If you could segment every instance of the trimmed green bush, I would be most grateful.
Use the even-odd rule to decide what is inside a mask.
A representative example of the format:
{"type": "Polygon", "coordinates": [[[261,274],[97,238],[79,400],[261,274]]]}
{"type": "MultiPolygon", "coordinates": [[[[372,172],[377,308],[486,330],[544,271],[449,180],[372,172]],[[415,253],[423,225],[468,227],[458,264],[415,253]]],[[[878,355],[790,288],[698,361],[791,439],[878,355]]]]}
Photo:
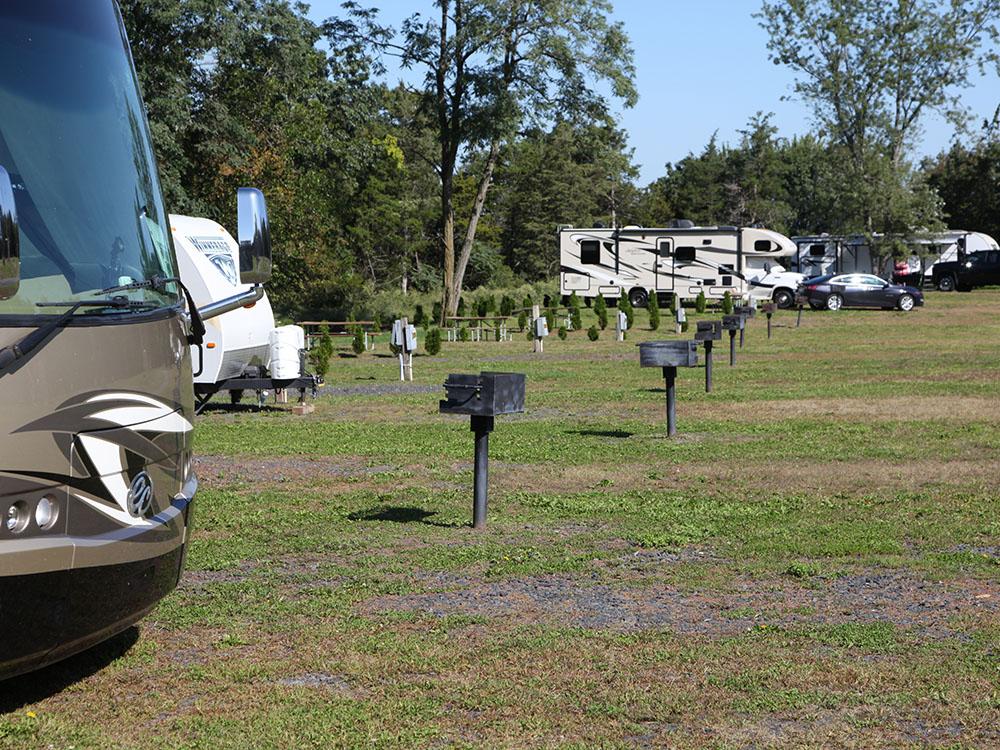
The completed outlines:
{"type": "Polygon", "coordinates": [[[320,338],[318,343],[312,347],[309,353],[309,359],[312,366],[314,373],[319,379],[323,380],[328,372],[330,363],[333,353],[333,343],[328,326],[324,325],[319,328],[320,338]]]}
{"type": "Polygon", "coordinates": [[[519,330],[524,331],[527,325],[528,319],[528,313],[523,310],[518,314],[517,323],[519,330]]]}
{"type": "Polygon", "coordinates": [[[628,328],[631,329],[634,324],[634,310],[628,298],[627,292],[623,289],[618,305],[620,311],[625,312],[627,318],[628,328]]]}
{"type": "Polygon", "coordinates": [[[590,341],[597,341],[600,335],[597,326],[593,325],[587,330],[588,337],[590,341]]]}
{"type": "Polygon", "coordinates": [[[571,295],[569,301],[569,308],[571,324],[574,330],[580,330],[582,327],[582,317],[580,301],[575,291],[571,295]]]}
{"type": "Polygon", "coordinates": [[[435,326],[429,329],[425,335],[424,344],[425,352],[429,355],[433,356],[438,354],[441,349],[441,329],[435,326]]]}
{"type": "Polygon", "coordinates": [[[731,293],[732,292],[726,291],[723,298],[722,303],[722,310],[723,314],[727,315],[731,315],[733,312],[733,301],[731,293]]]}
{"type": "Polygon", "coordinates": [[[357,355],[362,354],[365,350],[364,331],[359,327],[354,327],[354,333],[351,344],[353,352],[357,355]]]}
{"type": "Polygon", "coordinates": [[[548,329],[551,332],[557,328],[556,323],[556,314],[554,309],[549,308],[544,311],[544,317],[546,318],[548,329]]]}
{"type": "Polygon", "coordinates": [[[648,306],[648,310],[650,330],[654,331],[658,330],[660,323],[660,312],[658,304],[658,294],[654,291],[650,296],[648,306]]]}
{"type": "Polygon", "coordinates": [[[601,330],[606,329],[608,324],[608,317],[607,304],[603,295],[598,294],[593,304],[593,309],[598,321],[601,330]]]}
{"type": "Polygon", "coordinates": [[[560,326],[557,334],[560,340],[565,340],[568,335],[567,328],[564,326],[560,326]]]}
{"type": "Polygon", "coordinates": [[[466,342],[470,340],[470,335],[468,327],[462,325],[458,330],[458,341],[466,342]]]}
{"type": "Polygon", "coordinates": [[[423,306],[421,304],[417,304],[415,308],[412,324],[417,327],[423,327],[428,322],[426,316],[423,306]]]}
{"type": "Polygon", "coordinates": [[[706,297],[704,291],[700,290],[698,295],[696,299],[695,308],[698,313],[704,313],[706,309],[707,303],[706,297]]]}
{"type": "Polygon", "coordinates": [[[442,322],[442,303],[438,301],[433,303],[432,312],[432,324],[437,325],[442,322]]]}

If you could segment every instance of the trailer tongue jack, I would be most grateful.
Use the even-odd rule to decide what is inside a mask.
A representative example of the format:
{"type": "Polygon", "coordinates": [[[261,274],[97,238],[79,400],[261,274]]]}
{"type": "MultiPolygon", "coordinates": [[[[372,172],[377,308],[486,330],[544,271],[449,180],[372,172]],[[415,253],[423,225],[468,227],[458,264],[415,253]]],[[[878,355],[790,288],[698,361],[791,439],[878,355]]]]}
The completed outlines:
{"type": "Polygon", "coordinates": [[[483,372],[479,375],[469,374],[450,374],[444,384],[447,398],[439,402],[439,412],[445,414],[470,414],[470,429],[475,435],[473,529],[483,529],[486,523],[488,492],[488,455],[489,435],[494,429],[495,416],[524,412],[526,375],[514,373],[483,372]]]}

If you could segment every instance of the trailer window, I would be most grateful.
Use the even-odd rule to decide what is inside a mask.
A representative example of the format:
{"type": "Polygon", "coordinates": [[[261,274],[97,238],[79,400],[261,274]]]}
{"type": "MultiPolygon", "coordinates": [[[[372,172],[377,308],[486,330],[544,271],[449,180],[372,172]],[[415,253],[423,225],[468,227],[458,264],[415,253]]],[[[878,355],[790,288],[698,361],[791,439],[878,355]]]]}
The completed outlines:
{"type": "Polygon", "coordinates": [[[584,240],[580,242],[580,259],[582,264],[596,265],[600,264],[600,242],[596,240],[584,240]]]}
{"type": "Polygon", "coordinates": [[[810,246],[809,251],[809,255],[813,257],[822,257],[826,255],[826,246],[822,244],[815,244],[810,246]]]}
{"type": "Polygon", "coordinates": [[[696,248],[688,246],[689,247],[679,247],[676,249],[675,256],[676,260],[682,262],[692,262],[696,260],[696,248]]]}

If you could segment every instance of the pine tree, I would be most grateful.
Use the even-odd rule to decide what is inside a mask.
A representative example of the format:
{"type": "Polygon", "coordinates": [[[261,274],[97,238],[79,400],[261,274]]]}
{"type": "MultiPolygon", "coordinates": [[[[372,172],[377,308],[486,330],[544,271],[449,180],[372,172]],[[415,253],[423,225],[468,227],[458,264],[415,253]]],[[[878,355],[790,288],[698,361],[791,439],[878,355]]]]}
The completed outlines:
{"type": "Polygon", "coordinates": [[[700,290],[698,295],[696,299],[696,311],[699,313],[704,313],[706,309],[707,302],[705,294],[703,290],[700,290]]]}
{"type": "Polygon", "coordinates": [[[608,324],[608,317],[607,304],[603,295],[599,294],[596,298],[593,305],[593,309],[598,321],[601,330],[606,329],[608,324]]]}
{"type": "Polygon", "coordinates": [[[650,296],[648,306],[648,310],[650,330],[654,331],[658,330],[660,323],[660,312],[658,304],[658,296],[655,291],[650,296]]]}

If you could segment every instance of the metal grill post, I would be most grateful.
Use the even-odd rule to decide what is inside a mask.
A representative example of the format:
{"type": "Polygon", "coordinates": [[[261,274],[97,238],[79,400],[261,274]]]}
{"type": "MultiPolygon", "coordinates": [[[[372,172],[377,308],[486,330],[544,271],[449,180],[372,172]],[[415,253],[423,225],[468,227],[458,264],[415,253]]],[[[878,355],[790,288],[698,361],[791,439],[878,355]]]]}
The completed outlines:
{"type": "Polygon", "coordinates": [[[494,428],[494,418],[490,416],[484,416],[472,415],[471,420],[471,429],[474,433],[475,441],[474,466],[474,492],[473,529],[484,529],[486,524],[488,497],[488,456],[489,434],[494,428]]]}
{"type": "Polygon", "coordinates": [[[705,387],[706,393],[712,393],[712,378],[713,356],[713,340],[707,340],[704,342],[706,359],[705,368],[705,387]]]}
{"type": "Polygon", "coordinates": [[[666,408],[667,414],[668,436],[676,436],[676,378],[677,368],[672,366],[662,367],[663,376],[665,380],[666,390],[666,408]]]}

